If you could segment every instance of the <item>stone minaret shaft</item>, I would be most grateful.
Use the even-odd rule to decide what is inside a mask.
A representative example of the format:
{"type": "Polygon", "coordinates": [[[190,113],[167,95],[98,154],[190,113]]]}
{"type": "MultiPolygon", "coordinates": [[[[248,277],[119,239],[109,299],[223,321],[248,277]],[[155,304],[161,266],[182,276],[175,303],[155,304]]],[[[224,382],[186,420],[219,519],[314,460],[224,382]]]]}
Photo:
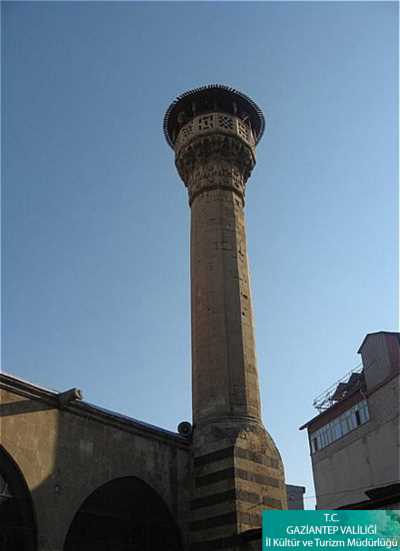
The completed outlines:
{"type": "Polygon", "coordinates": [[[255,147],[263,132],[264,119],[260,110],[247,96],[224,86],[214,85],[187,92],[171,105],[164,120],[164,129],[168,143],[174,148],[176,167],[188,190],[191,213],[191,283],[193,431],[193,477],[191,533],[191,549],[201,551],[210,549],[260,549],[260,541],[249,543],[261,524],[261,510],[267,508],[286,508],[283,465],[277,448],[262,424],[255,347],[244,216],[245,186],[255,164],[255,147]]]}
{"type": "MultiPolygon", "coordinates": [[[[247,177],[254,162],[252,150],[234,135],[217,134],[209,137],[198,137],[191,141],[190,147],[180,152],[176,163],[182,168],[180,173],[185,174],[185,166],[192,156],[196,159],[193,168],[187,176],[187,182],[191,206],[191,288],[193,399],[193,419],[195,425],[225,416],[248,417],[260,420],[260,406],[247,256],[244,215],[244,194],[247,177]]],[[[232,119],[232,123],[241,124],[239,120],[232,119]]],[[[219,115],[215,113],[214,118],[218,121],[219,115]]],[[[252,138],[248,129],[250,143],[252,138]]]]}

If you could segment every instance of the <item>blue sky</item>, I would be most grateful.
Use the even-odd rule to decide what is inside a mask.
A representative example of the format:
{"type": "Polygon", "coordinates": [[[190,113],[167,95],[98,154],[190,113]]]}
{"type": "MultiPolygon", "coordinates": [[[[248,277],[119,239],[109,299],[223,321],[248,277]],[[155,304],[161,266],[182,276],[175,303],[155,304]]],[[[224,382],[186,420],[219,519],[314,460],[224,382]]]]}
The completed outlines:
{"type": "Polygon", "coordinates": [[[169,103],[182,91],[209,83],[223,83],[249,94],[266,113],[267,130],[258,147],[258,164],[247,187],[247,230],[255,319],[257,352],[265,423],[281,450],[289,483],[306,485],[308,506],[314,493],[306,434],[297,428],[313,416],[312,399],[360,361],[356,351],[366,333],[381,330],[398,330],[397,295],[398,4],[382,2],[152,3],[2,2],[2,94],[3,370],[58,391],[79,386],[88,401],[170,429],[191,416],[190,373],[189,212],[186,191],[175,170],[173,156],[162,135],[162,118],[169,103]]]}

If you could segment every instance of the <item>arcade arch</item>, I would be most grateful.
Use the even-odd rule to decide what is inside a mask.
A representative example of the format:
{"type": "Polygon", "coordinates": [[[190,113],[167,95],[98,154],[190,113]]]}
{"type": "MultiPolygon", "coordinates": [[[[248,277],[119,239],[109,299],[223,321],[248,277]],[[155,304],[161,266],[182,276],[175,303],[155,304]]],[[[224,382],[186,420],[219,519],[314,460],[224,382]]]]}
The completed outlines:
{"type": "Polygon", "coordinates": [[[0,551],[36,551],[37,547],[36,542],[36,525],[32,500],[31,495],[25,480],[18,466],[6,450],[0,444],[0,517],[1,521],[0,530],[0,551]]]}
{"type": "Polygon", "coordinates": [[[115,479],[99,487],[84,501],[73,519],[64,544],[64,551],[118,551],[155,551],[161,549],[168,551],[182,551],[181,539],[178,527],[163,500],[148,484],[135,477],[125,477],[115,479]]]}

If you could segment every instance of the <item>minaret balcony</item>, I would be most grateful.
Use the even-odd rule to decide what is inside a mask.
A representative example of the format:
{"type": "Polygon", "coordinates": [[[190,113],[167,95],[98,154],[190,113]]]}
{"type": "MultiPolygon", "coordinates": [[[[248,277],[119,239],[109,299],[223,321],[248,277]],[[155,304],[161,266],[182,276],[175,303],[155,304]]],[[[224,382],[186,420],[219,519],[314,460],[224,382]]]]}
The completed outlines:
{"type": "Polygon", "coordinates": [[[181,127],[174,145],[176,156],[178,156],[181,149],[194,139],[203,136],[216,133],[221,134],[225,134],[229,136],[235,136],[244,142],[252,151],[255,155],[255,148],[256,142],[249,123],[236,116],[222,112],[211,112],[209,113],[200,115],[195,117],[181,127]]]}

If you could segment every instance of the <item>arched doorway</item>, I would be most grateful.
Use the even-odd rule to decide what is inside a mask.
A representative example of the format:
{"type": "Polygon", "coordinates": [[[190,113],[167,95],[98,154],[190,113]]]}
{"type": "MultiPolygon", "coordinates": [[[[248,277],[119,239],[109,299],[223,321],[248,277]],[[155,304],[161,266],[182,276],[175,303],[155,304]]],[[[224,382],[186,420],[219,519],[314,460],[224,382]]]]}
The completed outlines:
{"type": "Polygon", "coordinates": [[[21,471],[11,457],[1,445],[0,448],[0,551],[36,551],[36,526],[35,522],[31,495],[21,471]]]}
{"type": "Polygon", "coordinates": [[[65,541],[64,551],[158,551],[162,549],[166,551],[182,551],[179,531],[164,502],[154,490],[142,481],[134,477],[125,477],[110,481],[93,492],[83,503],[74,518],[65,541]]]}

